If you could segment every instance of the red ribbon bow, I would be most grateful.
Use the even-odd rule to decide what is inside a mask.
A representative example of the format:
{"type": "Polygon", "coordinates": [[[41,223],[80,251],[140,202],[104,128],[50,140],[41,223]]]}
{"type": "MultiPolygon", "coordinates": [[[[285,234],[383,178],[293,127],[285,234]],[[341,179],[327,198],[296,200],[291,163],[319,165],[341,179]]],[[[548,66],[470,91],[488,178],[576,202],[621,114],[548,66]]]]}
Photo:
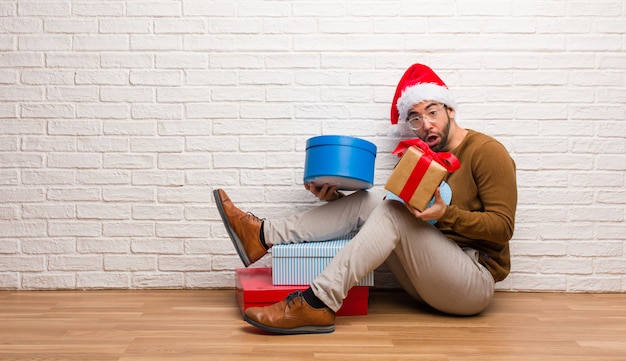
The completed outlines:
{"type": "Polygon", "coordinates": [[[423,152],[425,157],[435,161],[440,164],[450,173],[454,172],[460,168],[460,162],[454,155],[448,152],[434,152],[425,142],[418,138],[401,141],[392,153],[398,155],[398,157],[402,157],[405,150],[412,146],[419,148],[423,152]]]}

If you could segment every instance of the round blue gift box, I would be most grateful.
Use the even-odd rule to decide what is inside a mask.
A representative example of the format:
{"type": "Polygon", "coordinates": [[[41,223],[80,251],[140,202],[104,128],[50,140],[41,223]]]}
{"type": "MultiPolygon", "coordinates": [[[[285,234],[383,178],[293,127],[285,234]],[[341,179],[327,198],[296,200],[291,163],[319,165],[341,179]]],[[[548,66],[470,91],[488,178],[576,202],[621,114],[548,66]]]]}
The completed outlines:
{"type": "Polygon", "coordinates": [[[326,183],[337,186],[339,190],[353,190],[366,189],[373,186],[376,153],[377,149],[373,143],[362,139],[348,136],[327,135],[309,138],[306,143],[306,155],[304,173],[304,182],[308,184],[312,182],[319,186],[326,183]]]}

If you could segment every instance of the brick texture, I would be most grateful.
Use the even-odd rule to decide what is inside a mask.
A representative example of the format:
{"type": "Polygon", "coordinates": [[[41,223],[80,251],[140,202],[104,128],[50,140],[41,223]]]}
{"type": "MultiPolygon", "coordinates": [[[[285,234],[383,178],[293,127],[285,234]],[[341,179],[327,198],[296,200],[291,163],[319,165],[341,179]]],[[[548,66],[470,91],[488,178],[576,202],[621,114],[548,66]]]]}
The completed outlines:
{"type": "MultiPolygon", "coordinates": [[[[398,140],[388,134],[389,105],[398,79],[410,64],[421,61],[435,68],[459,100],[458,123],[493,135],[506,145],[518,165],[519,201],[516,232],[512,241],[512,274],[497,288],[511,291],[626,292],[626,50],[625,46],[626,6],[623,1],[502,1],[485,6],[481,1],[412,2],[408,1],[220,1],[186,0],[90,2],[8,0],[0,3],[0,289],[191,288],[233,288],[234,268],[241,266],[217,215],[210,191],[225,186],[242,207],[264,217],[279,217],[314,206],[317,202],[302,187],[305,139],[322,134],[346,134],[370,139],[378,145],[376,188],[381,188],[396,160],[389,154],[398,140]]],[[[388,272],[381,268],[376,276],[378,286],[394,286],[388,272]]]]}

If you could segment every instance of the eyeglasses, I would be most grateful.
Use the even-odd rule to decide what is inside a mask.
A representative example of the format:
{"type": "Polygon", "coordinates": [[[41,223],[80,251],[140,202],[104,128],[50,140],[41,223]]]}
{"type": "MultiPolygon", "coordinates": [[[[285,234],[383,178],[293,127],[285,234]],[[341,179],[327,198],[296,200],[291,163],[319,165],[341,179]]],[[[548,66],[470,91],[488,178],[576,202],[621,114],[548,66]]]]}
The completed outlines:
{"type": "Polygon", "coordinates": [[[417,114],[413,115],[407,119],[407,123],[412,130],[419,130],[423,128],[425,123],[424,121],[431,123],[437,122],[439,113],[443,109],[447,109],[447,106],[444,104],[440,104],[438,107],[434,106],[429,109],[425,114],[417,114]]]}

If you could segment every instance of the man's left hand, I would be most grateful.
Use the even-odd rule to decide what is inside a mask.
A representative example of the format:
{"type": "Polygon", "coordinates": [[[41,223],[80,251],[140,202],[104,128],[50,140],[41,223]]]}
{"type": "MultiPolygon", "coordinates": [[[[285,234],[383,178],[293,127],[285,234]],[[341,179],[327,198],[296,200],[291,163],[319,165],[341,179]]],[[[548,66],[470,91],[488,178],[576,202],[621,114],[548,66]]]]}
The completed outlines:
{"type": "Polygon", "coordinates": [[[433,205],[423,211],[420,211],[407,203],[405,203],[408,210],[417,218],[425,221],[436,220],[440,219],[445,213],[447,206],[442,197],[440,191],[439,186],[435,192],[435,200],[433,205]]]}

